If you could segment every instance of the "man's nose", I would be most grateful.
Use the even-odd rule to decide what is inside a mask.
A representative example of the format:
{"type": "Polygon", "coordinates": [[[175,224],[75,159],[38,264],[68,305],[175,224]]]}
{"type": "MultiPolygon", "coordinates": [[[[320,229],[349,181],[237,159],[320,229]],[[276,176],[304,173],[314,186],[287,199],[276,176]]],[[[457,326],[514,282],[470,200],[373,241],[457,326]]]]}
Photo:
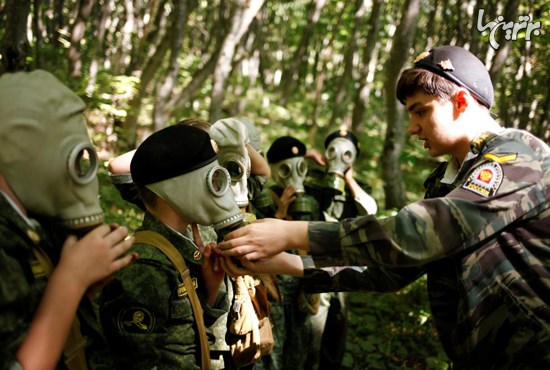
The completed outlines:
{"type": "Polygon", "coordinates": [[[419,130],[419,126],[413,122],[412,118],[409,122],[407,130],[409,135],[418,135],[419,130]]]}

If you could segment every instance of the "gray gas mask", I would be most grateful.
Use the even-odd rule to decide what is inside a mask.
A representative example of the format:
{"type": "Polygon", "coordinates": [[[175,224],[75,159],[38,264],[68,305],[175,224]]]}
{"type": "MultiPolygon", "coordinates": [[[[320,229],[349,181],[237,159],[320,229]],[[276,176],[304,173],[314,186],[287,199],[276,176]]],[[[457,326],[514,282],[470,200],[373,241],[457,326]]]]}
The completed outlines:
{"type": "Polygon", "coordinates": [[[250,175],[251,163],[246,146],[249,141],[249,137],[246,126],[236,118],[227,118],[215,122],[210,129],[210,136],[216,143],[218,148],[217,157],[219,162],[229,173],[231,180],[230,184],[232,192],[239,207],[243,208],[247,207],[249,203],[248,196],[248,189],[247,180],[250,175]]]}
{"type": "Polygon", "coordinates": [[[290,185],[294,187],[296,192],[296,198],[289,207],[288,211],[290,215],[306,214],[311,213],[313,209],[310,198],[304,196],[304,181],[307,174],[307,163],[304,157],[295,157],[283,160],[270,165],[273,179],[280,186],[284,188],[290,185]]]}
{"type": "Polygon", "coordinates": [[[219,165],[219,161],[215,160],[207,165],[195,170],[173,178],[146,185],[152,191],[165,201],[183,218],[189,222],[204,225],[211,225],[217,230],[228,228],[243,221],[243,215],[236,203],[233,194],[229,191],[231,179],[227,170],[219,165]]]}
{"type": "Polygon", "coordinates": [[[307,173],[307,164],[304,157],[292,157],[294,158],[285,159],[270,165],[273,180],[280,186],[284,188],[291,185],[295,188],[296,193],[304,193],[304,187],[303,185],[305,177],[307,173]]]}
{"type": "Polygon", "coordinates": [[[98,165],[97,154],[88,136],[85,123],[82,114],[85,108],[82,100],[52,75],[44,71],[37,70],[29,73],[23,72],[3,75],[0,79],[0,173],[6,178],[14,192],[29,214],[46,217],[60,221],[64,227],[75,230],[92,227],[103,222],[103,216],[98,197],[98,181],[96,176],[98,165]]]}
{"type": "Polygon", "coordinates": [[[328,145],[326,149],[325,154],[328,164],[327,174],[325,186],[337,193],[343,194],[345,190],[345,186],[344,173],[348,170],[355,160],[357,156],[357,150],[354,144],[350,140],[343,138],[334,138],[328,145]]]}

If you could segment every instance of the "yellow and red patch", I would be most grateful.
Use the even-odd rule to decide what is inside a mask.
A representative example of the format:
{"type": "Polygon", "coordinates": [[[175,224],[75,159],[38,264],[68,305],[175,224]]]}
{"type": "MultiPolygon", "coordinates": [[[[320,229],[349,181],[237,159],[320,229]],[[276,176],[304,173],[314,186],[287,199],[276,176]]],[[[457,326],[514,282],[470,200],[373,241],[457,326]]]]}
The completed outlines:
{"type": "Polygon", "coordinates": [[[465,189],[469,190],[482,196],[487,197],[494,195],[497,191],[501,184],[503,179],[503,172],[499,163],[495,162],[489,162],[481,165],[474,169],[466,181],[462,186],[465,189]]]}

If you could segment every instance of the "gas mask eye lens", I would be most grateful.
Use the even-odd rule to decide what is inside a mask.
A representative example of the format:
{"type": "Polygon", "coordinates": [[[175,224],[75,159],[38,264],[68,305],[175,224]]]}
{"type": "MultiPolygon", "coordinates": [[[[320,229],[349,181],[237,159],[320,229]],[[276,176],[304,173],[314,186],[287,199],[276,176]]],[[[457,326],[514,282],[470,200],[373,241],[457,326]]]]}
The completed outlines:
{"type": "Polygon", "coordinates": [[[307,170],[307,164],[304,160],[300,160],[300,161],[297,165],[297,171],[300,176],[302,176],[306,174],[307,170]]]}
{"type": "Polygon", "coordinates": [[[80,184],[86,184],[93,180],[97,172],[98,164],[97,155],[95,150],[90,143],[82,143],[74,147],[70,152],[67,165],[68,167],[68,172],[71,178],[76,182],[80,184]]]}
{"type": "Polygon", "coordinates": [[[350,163],[353,161],[353,154],[349,149],[342,154],[342,159],[344,162],[349,164],[350,163]]]}
{"type": "Polygon", "coordinates": [[[331,147],[328,148],[326,152],[326,157],[329,159],[331,159],[335,157],[335,148],[331,146],[331,147]]]}
{"type": "Polygon", "coordinates": [[[291,174],[291,167],[286,163],[284,163],[280,165],[278,169],[278,173],[281,178],[288,178],[291,174]]]}
{"type": "Polygon", "coordinates": [[[238,181],[243,175],[243,167],[239,162],[232,160],[225,162],[224,165],[225,169],[228,171],[232,181],[238,181]]]}
{"type": "Polygon", "coordinates": [[[221,196],[226,193],[229,188],[230,177],[229,173],[225,168],[221,167],[216,167],[209,171],[207,178],[207,186],[210,192],[216,196],[221,196]]]}

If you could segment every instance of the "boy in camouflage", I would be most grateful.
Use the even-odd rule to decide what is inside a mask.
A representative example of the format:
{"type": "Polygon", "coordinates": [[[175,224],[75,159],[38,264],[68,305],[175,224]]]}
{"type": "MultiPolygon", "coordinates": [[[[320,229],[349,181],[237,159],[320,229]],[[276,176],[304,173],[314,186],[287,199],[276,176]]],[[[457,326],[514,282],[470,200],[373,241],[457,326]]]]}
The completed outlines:
{"type": "MultiPolygon", "coordinates": [[[[137,149],[131,161],[131,176],[137,187],[146,210],[142,225],[138,231],[146,230],[156,232],[168,240],[185,259],[202,308],[205,327],[209,330],[208,337],[211,346],[215,339],[211,329],[216,320],[228,311],[229,303],[224,271],[216,266],[216,256],[212,254],[210,245],[203,246],[196,225],[212,226],[218,230],[240,221],[243,217],[231,193],[229,172],[219,165],[208,133],[201,129],[186,125],[174,125],[153,133],[137,149]],[[184,235],[189,225],[193,227],[193,241],[184,235]]],[[[201,351],[206,349],[199,344],[199,319],[195,316],[190,299],[190,292],[182,288],[178,272],[164,253],[145,242],[135,243],[133,249],[142,252],[140,262],[116,275],[113,281],[103,289],[100,299],[100,315],[105,335],[114,358],[117,369],[201,369],[201,351]]],[[[215,363],[211,363],[211,368],[217,368],[215,363]]]]}
{"type": "Polygon", "coordinates": [[[103,214],[99,204],[97,174],[97,155],[89,139],[82,114],[85,106],[81,99],[52,75],[44,71],[38,70],[29,73],[23,72],[4,74],[0,79],[0,237],[2,241],[0,245],[0,369],[83,369],[110,368],[111,361],[102,355],[108,353],[99,333],[89,299],[102,281],[137,257],[135,254],[126,254],[133,240],[127,237],[127,228],[103,224],[103,214]],[[59,361],[65,348],[65,361],[59,361]],[[75,320],[77,309],[80,321],[75,320]]]}
{"type": "Polygon", "coordinates": [[[546,368],[550,363],[550,245],[550,148],[528,132],[500,127],[488,113],[493,101],[493,88],[488,72],[481,61],[462,47],[441,46],[419,55],[413,67],[402,72],[397,89],[397,97],[405,106],[410,118],[408,132],[423,141],[431,156],[450,155],[450,160],[438,167],[426,182],[426,199],[407,205],[394,216],[379,220],[369,216],[332,223],[267,220],[253,224],[229,234],[217,247],[224,255],[244,256],[243,263],[249,270],[298,275],[326,290],[343,290],[396,291],[424,274],[428,275],[428,292],[433,316],[444,348],[455,368],[473,369],[546,368]],[[279,252],[297,248],[309,250],[312,256],[302,258],[279,252]]]}

